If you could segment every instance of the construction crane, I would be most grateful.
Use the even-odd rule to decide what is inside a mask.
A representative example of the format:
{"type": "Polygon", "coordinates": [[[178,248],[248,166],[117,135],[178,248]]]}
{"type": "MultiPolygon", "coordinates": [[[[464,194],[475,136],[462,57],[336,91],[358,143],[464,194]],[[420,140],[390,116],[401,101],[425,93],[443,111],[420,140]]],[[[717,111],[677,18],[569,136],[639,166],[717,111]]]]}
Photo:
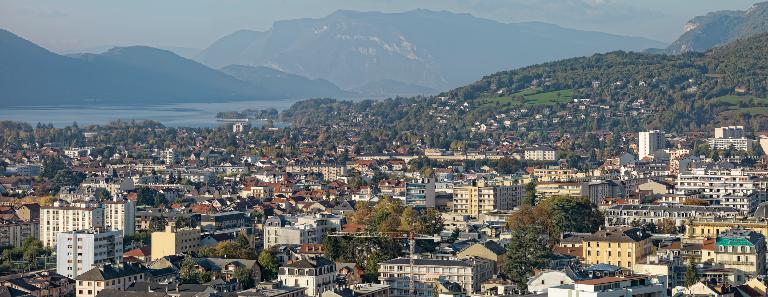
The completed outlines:
{"type": "Polygon", "coordinates": [[[416,291],[414,277],[413,273],[415,265],[415,240],[432,240],[436,242],[440,240],[440,236],[433,236],[417,234],[413,232],[364,232],[333,232],[328,234],[328,236],[339,237],[368,238],[377,238],[400,239],[407,239],[409,248],[409,291],[412,296],[417,296],[416,291]]]}

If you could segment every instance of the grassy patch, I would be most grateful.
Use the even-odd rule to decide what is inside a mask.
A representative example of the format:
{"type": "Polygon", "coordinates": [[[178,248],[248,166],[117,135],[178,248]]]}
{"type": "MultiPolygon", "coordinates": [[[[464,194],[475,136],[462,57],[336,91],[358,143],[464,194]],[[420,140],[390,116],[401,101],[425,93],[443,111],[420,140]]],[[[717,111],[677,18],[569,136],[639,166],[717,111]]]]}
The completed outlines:
{"type": "Polygon", "coordinates": [[[768,100],[763,99],[748,95],[741,96],[739,95],[725,95],[727,96],[716,97],[715,100],[720,103],[728,105],[738,105],[742,103],[749,104],[754,100],[761,103],[768,103],[768,100]]]}
{"type": "Polygon", "coordinates": [[[489,104],[494,105],[498,103],[503,104],[511,103],[513,105],[520,106],[553,105],[571,102],[573,97],[573,89],[568,89],[548,92],[544,92],[540,89],[526,89],[512,94],[508,96],[498,97],[487,97],[481,99],[484,104],[489,104]]]}
{"type": "Polygon", "coordinates": [[[768,115],[768,107],[747,107],[745,108],[740,108],[730,110],[739,113],[747,113],[753,116],[758,115],[768,115]]]}

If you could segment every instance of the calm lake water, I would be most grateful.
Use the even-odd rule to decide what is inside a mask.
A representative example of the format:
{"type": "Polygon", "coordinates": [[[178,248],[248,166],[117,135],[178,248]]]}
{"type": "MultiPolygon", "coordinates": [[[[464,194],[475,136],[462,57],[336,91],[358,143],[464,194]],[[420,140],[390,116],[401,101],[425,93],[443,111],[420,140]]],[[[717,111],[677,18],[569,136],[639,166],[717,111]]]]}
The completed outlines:
{"type": "Polygon", "coordinates": [[[292,99],[281,99],[279,100],[247,101],[215,103],[182,103],[162,105],[124,106],[99,105],[89,106],[45,106],[23,107],[10,107],[0,108],[0,120],[10,120],[31,123],[34,127],[37,123],[52,124],[57,127],[62,127],[77,122],[79,126],[94,124],[102,124],[117,120],[155,120],[172,127],[213,127],[224,124],[217,121],[215,116],[218,112],[227,111],[241,111],[247,109],[258,109],[273,108],[280,110],[288,108],[298,100],[292,99]]]}

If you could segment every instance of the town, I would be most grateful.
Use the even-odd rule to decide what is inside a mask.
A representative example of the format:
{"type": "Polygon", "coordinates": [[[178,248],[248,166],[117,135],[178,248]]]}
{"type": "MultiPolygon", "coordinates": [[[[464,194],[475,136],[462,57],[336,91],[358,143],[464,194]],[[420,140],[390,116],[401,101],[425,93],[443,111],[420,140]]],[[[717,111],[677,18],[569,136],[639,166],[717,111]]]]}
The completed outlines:
{"type": "Polygon", "coordinates": [[[297,297],[438,296],[445,297],[533,295],[561,297],[585,294],[592,296],[764,296],[768,226],[768,171],[762,152],[768,151],[768,137],[756,135],[741,126],[721,126],[696,141],[657,129],[619,136],[627,141],[623,153],[609,156],[598,166],[585,169],[562,157],[569,154],[544,143],[485,153],[427,148],[366,154],[352,146],[323,150],[308,142],[295,147],[278,139],[273,145],[249,141],[257,133],[271,133],[275,138],[289,128],[254,127],[239,121],[215,129],[168,128],[152,123],[116,123],[111,126],[53,128],[41,124],[35,128],[3,124],[7,141],[1,154],[0,201],[1,281],[8,296],[253,296],[297,297]]]}

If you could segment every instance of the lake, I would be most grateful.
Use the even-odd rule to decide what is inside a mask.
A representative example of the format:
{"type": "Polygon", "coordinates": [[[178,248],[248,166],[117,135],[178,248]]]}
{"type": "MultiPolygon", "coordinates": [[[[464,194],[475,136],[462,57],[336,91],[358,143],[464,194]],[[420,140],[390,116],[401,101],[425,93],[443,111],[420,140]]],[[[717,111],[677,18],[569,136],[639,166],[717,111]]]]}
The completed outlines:
{"type": "Polygon", "coordinates": [[[102,124],[117,120],[153,120],[158,121],[169,127],[213,127],[224,124],[215,118],[217,112],[230,111],[241,111],[247,109],[257,109],[274,108],[278,110],[285,110],[298,100],[292,99],[249,101],[210,103],[184,103],[157,105],[126,106],[104,105],[82,106],[44,106],[22,107],[8,107],[0,109],[0,120],[9,120],[29,123],[34,126],[38,123],[52,124],[56,127],[64,127],[76,122],[81,126],[95,124],[102,124]]]}

